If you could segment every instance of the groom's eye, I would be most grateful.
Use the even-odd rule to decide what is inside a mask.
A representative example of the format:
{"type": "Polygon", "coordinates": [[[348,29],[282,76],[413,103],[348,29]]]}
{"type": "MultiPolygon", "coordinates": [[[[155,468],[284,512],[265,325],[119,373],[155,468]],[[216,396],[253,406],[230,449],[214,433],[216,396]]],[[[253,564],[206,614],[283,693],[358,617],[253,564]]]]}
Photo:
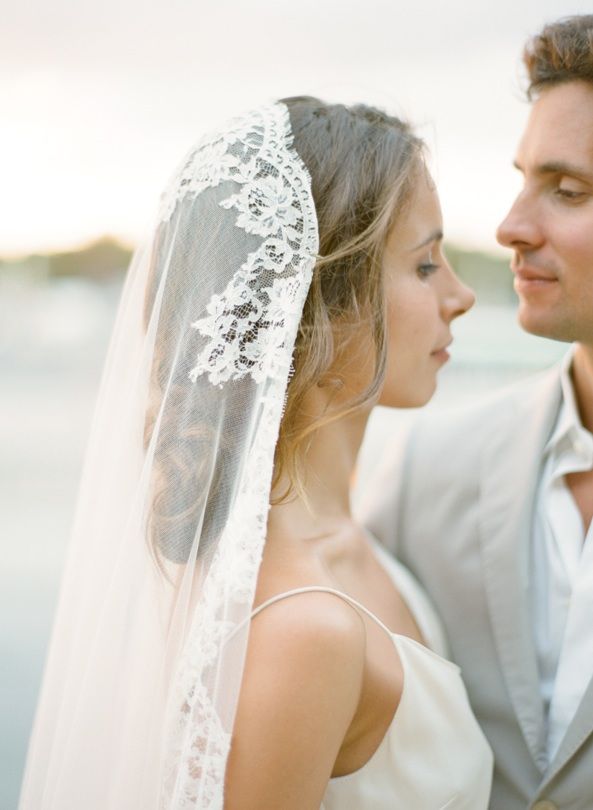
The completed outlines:
{"type": "Polygon", "coordinates": [[[554,192],[556,196],[568,201],[577,201],[589,195],[589,193],[584,185],[576,179],[565,177],[558,182],[554,192]]]}

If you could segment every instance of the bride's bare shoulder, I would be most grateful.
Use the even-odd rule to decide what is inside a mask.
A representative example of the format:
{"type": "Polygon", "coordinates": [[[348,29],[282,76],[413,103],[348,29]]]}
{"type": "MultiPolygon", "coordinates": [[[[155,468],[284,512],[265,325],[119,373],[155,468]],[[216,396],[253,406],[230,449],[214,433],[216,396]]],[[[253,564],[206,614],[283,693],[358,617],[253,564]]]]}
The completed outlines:
{"type": "Polygon", "coordinates": [[[364,622],[356,609],[346,600],[330,590],[308,590],[303,588],[270,596],[270,604],[264,603],[251,621],[250,644],[257,641],[264,645],[271,641],[282,644],[281,637],[286,635],[289,649],[293,644],[305,648],[316,647],[319,642],[330,647],[339,646],[346,643],[354,649],[361,644],[364,653],[365,637],[364,622]]]}
{"type": "Polygon", "coordinates": [[[269,807],[300,808],[318,807],[340,749],[359,707],[362,693],[365,656],[365,625],[355,609],[336,595],[325,592],[306,592],[288,596],[267,606],[251,620],[247,654],[231,748],[226,789],[230,807],[253,808],[269,807]]]}
{"type": "Polygon", "coordinates": [[[362,672],[366,647],[365,624],[358,610],[344,597],[330,591],[337,589],[334,579],[328,574],[327,555],[298,549],[291,551],[284,546],[278,551],[269,543],[259,574],[255,603],[255,614],[251,621],[248,653],[252,666],[273,665],[276,670],[288,664],[296,676],[311,660],[316,659],[320,668],[325,660],[329,676],[334,668],[348,662],[348,672],[355,670],[362,672]]]}

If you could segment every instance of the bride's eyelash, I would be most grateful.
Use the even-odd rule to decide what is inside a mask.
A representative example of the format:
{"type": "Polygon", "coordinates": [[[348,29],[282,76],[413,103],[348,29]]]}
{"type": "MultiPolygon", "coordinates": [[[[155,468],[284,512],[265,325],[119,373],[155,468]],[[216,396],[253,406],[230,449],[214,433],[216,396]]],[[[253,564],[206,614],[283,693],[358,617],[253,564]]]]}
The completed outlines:
{"type": "Polygon", "coordinates": [[[428,257],[428,262],[425,262],[419,265],[417,269],[418,274],[422,277],[425,278],[431,275],[439,269],[439,265],[433,262],[432,255],[432,251],[428,257]]]}
{"type": "Polygon", "coordinates": [[[428,263],[426,264],[423,264],[418,267],[418,271],[421,276],[426,277],[431,275],[439,269],[439,265],[428,263]]]}

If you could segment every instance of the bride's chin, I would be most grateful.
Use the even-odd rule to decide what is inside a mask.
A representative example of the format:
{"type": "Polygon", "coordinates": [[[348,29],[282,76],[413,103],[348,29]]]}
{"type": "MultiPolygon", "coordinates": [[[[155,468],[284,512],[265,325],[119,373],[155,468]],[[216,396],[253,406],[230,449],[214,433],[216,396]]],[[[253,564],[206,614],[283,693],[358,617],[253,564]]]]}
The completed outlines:
{"type": "Polygon", "coordinates": [[[414,386],[410,386],[405,390],[394,390],[384,389],[379,398],[377,404],[383,407],[398,409],[410,409],[422,407],[430,401],[436,392],[437,386],[436,375],[429,384],[414,386]]]}

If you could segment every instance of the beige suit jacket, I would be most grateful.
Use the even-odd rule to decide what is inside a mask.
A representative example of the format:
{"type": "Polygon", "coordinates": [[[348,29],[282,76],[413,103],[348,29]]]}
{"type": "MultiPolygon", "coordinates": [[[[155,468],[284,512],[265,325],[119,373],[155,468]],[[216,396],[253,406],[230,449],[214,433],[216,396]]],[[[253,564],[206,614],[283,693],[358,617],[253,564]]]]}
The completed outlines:
{"type": "Polygon", "coordinates": [[[593,680],[553,762],[548,765],[544,756],[545,732],[529,606],[529,545],[535,497],[544,447],[555,423],[561,396],[559,368],[554,369],[515,385],[477,405],[446,414],[425,413],[413,426],[402,450],[393,452],[390,461],[368,484],[362,500],[362,516],[370,530],[414,572],[428,591],[445,625],[454,660],[461,666],[472,706],[494,751],[496,762],[490,810],[554,809],[593,810],[593,680]]]}

